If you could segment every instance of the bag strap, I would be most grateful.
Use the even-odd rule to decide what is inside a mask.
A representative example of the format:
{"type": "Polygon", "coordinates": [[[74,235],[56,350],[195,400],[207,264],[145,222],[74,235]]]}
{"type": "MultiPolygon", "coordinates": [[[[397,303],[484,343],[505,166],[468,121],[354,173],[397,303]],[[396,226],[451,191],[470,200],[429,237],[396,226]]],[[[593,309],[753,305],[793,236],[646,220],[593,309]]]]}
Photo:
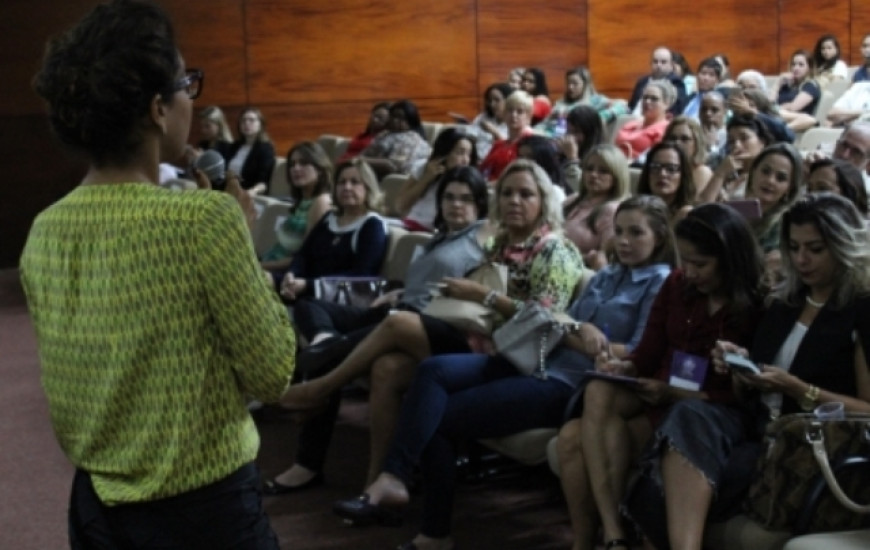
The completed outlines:
{"type": "MultiPolygon", "coordinates": [[[[858,513],[870,513],[870,504],[866,505],[861,505],[853,501],[841,488],[831,468],[827,452],[824,443],[824,437],[821,422],[813,422],[806,428],[806,435],[807,441],[811,444],[814,455],[825,479],[832,493],[843,506],[852,511],[858,513]]],[[[870,425],[864,429],[870,431],[870,425]]],[[[870,432],[865,432],[866,438],[870,432]]]]}

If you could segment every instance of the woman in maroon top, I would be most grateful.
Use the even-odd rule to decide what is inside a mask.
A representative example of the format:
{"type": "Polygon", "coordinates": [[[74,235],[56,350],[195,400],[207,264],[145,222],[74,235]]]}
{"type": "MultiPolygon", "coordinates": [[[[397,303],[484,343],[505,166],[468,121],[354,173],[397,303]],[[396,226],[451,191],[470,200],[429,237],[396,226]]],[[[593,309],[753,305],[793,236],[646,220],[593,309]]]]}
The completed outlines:
{"type": "MultiPolygon", "coordinates": [[[[737,405],[729,377],[718,373],[710,366],[710,355],[717,340],[732,338],[745,344],[751,341],[761,305],[760,283],[763,270],[762,256],[750,227],[736,211],[722,204],[705,204],[691,211],[675,228],[682,269],[674,271],[664,283],[653,306],[642,340],[626,361],[600,356],[597,371],[630,377],[630,382],[592,380],[586,387],[581,421],[568,424],[559,436],[559,456],[570,457],[571,467],[583,472],[580,485],[562,488],[569,497],[575,534],[574,550],[594,548],[599,519],[603,527],[605,548],[629,548],[619,510],[629,470],[646,446],[642,468],[660,481],[678,474],[684,483],[699,483],[708,505],[722,465],[726,464],[731,447],[743,438],[746,415],[737,405]]],[[[707,513],[701,502],[692,502],[693,509],[684,509],[666,492],[668,519],[678,524],[691,513],[707,513]]],[[[673,547],[686,548],[678,538],[696,535],[688,530],[673,529],[671,543],[673,547]]]]}

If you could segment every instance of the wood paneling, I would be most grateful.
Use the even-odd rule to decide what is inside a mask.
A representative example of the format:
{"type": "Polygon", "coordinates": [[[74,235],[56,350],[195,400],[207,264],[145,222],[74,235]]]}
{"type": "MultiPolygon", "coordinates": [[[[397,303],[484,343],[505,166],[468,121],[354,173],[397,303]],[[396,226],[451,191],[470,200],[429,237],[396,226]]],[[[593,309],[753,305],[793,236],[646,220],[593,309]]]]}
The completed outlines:
{"type": "Polygon", "coordinates": [[[779,23],[780,32],[779,43],[780,72],[787,70],[790,63],[790,58],[793,52],[799,49],[805,49],[811,53],[818,39],[825,34],[834,34],[841,44],[841,55],[848,63],[850,51],[849,39],[850,31],[850,3],[856,0],[826,0],[823,5],[814,0],[780,0],[779,23]]]}
{"type": "Polygon", "coordinates": [[[477,28],[479,56],[479,69],[478,80],[481,93],[492,83],[506,81],[509,71],[515,67],[537,67],[544,70],[551,95],[554,99],[564,92],[564,73],[570,68],[587,62],[587,18],[585,1],[569,0],[549,0],[545,2],[530,3],[526,0],[478,0],[477,28]]]}
{"type": "Polygon", "coordinates": [[[408,0],[400,4],[385,0],[349,0],[330,2],[311,2],[307,0],[250,0],[246,3],[250,100],[254,104],[298,103],[303,104],[350,101],[386,97],[436,98],[473,96],[478,94],[473,0],[408,0]]]}
{"type": "Polygon", "coordinates": [[[628,97],[637,79],[649,73],[652,50],[661,45],[682,52],[694,70],[702,59],[716,53],[725,53],[728,57],[734,74],[745,68],[754,68],[766,73],[776,69],[777,6],[775,2],[749,3],[730,0],[708,0],[704,2],[686,2],[682,0],[664,0],[653,2],[646,0],[589,0],[589,64],[599,88],[615,96],[628,97]]]}
{"type": "Polygon", "coordinates": [[[850,34],[851,56],[851,60],[850,65],[859,65],[863,64],[863,60],[860,47],[863,37],[870,34],[870,10],[867,6],[865,0],[852,0],[851,12],[851,30],[850,34]]]}

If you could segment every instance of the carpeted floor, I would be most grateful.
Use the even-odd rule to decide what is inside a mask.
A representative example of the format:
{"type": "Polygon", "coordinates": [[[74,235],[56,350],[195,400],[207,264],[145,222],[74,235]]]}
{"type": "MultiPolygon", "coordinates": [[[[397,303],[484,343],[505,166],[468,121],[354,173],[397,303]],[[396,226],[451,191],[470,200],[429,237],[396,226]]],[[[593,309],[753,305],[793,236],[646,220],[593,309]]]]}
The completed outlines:
{"type": "MultiPolygon", "coordinates": [[[[39,384],[39,369],[34,335],[15,270],[0,271],[0,402],[3,406],[0,429],[0,550],[49,550],[67,548],[65,515],[72,468],[58,447],[51,430],[46,403],[39,384]]],[[[347,527],[330,512],[332,501],[356,495],[362,487],[368,450],[366,422],[368,407],[361,397],[345,398],[326,469],[326,485],[297,495],[267,498],[266,506],[284,550],[388,550],[412,538],[419,518],[419,498],[409,508],[405,524],[396,528],[374,527],[363,529],[347,527]]],[[[454,512],[454,535],[461,550],[570,549],[570,527],[556,478],[544,468],[523,470],[521,474],[459,485],[454,512]]],[[[261,421],[262,442],[259,463],[264,475],[273,475],[284,469],[292,459],[297,428],[287,420],[274,418],[261,421]]]]}

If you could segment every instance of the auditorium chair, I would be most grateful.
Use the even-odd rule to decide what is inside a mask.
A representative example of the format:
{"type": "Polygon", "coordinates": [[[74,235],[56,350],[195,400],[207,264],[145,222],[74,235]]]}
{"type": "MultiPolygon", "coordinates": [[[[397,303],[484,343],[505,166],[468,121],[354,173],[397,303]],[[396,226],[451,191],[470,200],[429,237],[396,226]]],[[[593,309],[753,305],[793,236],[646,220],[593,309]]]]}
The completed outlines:
{"type": "Polygon", "coordinates": [[[332,163],[334,167],[338,160],[346,151],[351,138],[343,136],[328,134],[324,134],[317,138],[317,141],[324,150],[332,163]]]}
{"type": "Polygon", "coordinates": [[[815,127],[807,130],[800,139],[799,143],[796,144],[801,152],[809,153],[815,151],[821,147],[826,152],[830,154],[833,150],[836,142],[844,130],[841,128],[833,128],[815,127]]]}
{"type": "Polygon", "coordinates": [[[255,249],[258,257],[262,255],[272,247],[277,241],[276,231],[284,221],[288,214],[292,203],[280,200],[273,197],[259,195],[254,197],[254,206],[257,212],[257,217],[253,232],[253,237],[255,249]]]}
{"type": "Polygon", "coordinates": [[[384,195],[385,215],[392,217],[400,217],[396,203],[399,192],[407,183],[410,176],[403,174],[391,174],[384,177],[380,182],[380,188],[384,195]]]}
{"type": "Polygon", "coordinates": [[[605,126],[605,142],[608,143],[613,144],[616,137],[621,128],[631,121],[638,120],[642,118],[632,114],[624,114],[617,116],[617,118],[605,126]]]}
{"type": "Polygon", "coordinates": [[[270,183],[268,195],[277,198],[284,200],[288,200],[291,195],[290,185],[287,177],[286,168],[286,158],[280,157],[276,157],[275,164],[270,179],[270,183]]]}

